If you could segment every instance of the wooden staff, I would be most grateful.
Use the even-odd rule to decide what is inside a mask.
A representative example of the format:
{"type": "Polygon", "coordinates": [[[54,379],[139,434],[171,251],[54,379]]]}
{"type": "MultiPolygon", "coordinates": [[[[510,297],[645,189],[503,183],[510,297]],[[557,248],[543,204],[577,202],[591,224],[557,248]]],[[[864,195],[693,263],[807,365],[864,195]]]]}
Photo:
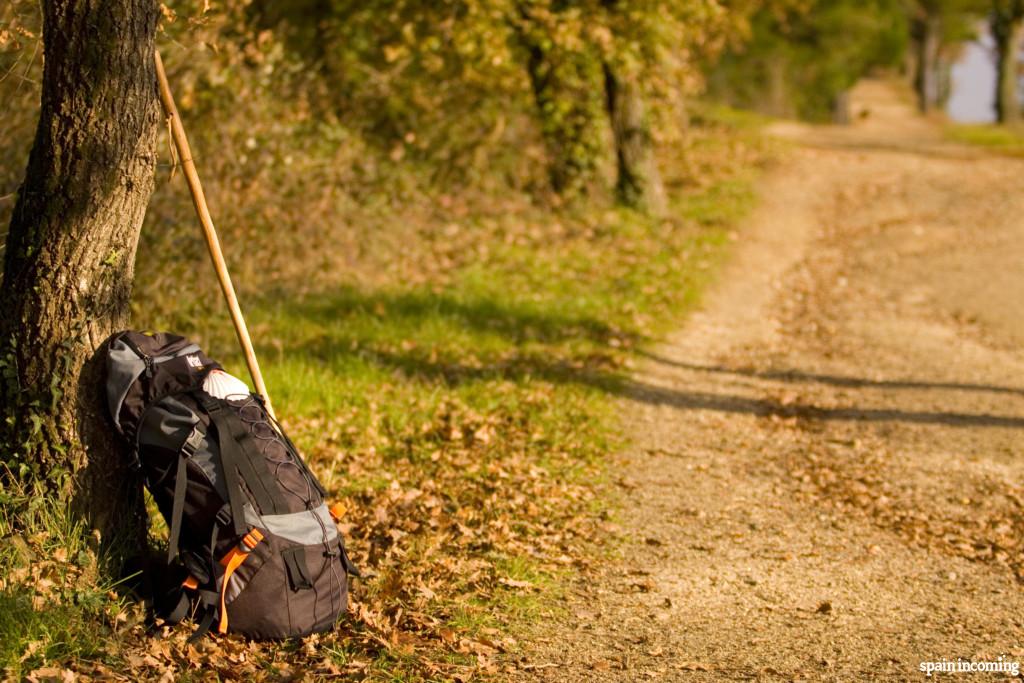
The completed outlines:
{"type": "Polygon", "coordinates": [[[263,398],[268,413],[276,419],[252,344],[224,258],[219,241],[192,156],[187,138],[173,98],[159,52],[154,52],[161,100],[170,125],[171,133],[203,232],[210,256],[231,315],[232,321],[257,393],[263,398]]]}

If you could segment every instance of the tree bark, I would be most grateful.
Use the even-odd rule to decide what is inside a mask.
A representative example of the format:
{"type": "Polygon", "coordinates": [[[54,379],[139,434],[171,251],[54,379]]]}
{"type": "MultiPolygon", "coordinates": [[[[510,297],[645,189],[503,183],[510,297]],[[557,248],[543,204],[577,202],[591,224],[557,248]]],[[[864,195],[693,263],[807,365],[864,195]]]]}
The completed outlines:
{"type": "Polygon", "coordinates": [[[598,150],[593,139],[594,118],[591,114],[586,90],[578,85],[589,81],[582,65],[574,63],[575,55],[563,55],[564,63],[556,64],[556,59],[535,42],[527,44],[528,55],[527,69],[549,158],[548,168],[551,185],[555,193],[570,198],[583,192],[597,165],[598,150]],[[567,72],[571,78],[563,78],[561,72],[567,72]]]}
{"type": "Polygon", "coordinates": [[[995,12],[990,23],[992,33],[996,46],[997,58],[996,108],[997,118],[1000,123],[1011,124],[1019,122],[1021,118],[1020,96],[1018,86],[1018,52],[1020,48],[1022,33],[1022,17],[1014,14],[995,12]]]}
{"type": "Polygon", "coordinates": [[[599,87],[594,87],[600,77],[597,67],[587,55],[573,49],[562,48],[549,36],[553,27],[537,20],[531,11],[529,2],[514,2],[516,17],[510,17],[511,27],[526,54],[525,66],[533,93],[538,119],[548,158],[548,173],[552,190],[567,199],[584,193],[596,170],[603,147],[596,133],[601,116],[599,87]]]}
{"type": "Polygon", "coordinates": [[[836,94],[833,100],[832,107],[832,119],[834,124],[839,125],[850,125],[852,122],[851,99],[851,94],[849,89],[845,89],[836,94]]]}
{"type": "Polygon", "coordinates": [[[155,0],[43,0],[44,65],[40,117],[23,184],[20,189],[7,236],[0,307],[0,445],[15,486],[54,497],[47,505],[68,506],[102,533],[106,543],[121,538],[137,539],[142,520],[138,483],[128,472],[127,461],[107,416],[100,351],[111,333],[127,324],[137,240],[153,184],[159,116],[153,56],[159,9],[155,0]]]}
{"type": "Polygon", "coordinates": [[[926,114],[932,112],[940,101],[939,56],[941,46],[942,28],[941,17],[933,13],[926,12],[915,20],[915,42],[918,53],[915,65],[917,70],[914,81],[920,111],[926,114]]]}
{"type": "Polygon", "coordinates": [[[642,92],[634,77],[618,73],[606,60],[603,64],[605,87],[606,105],[614,138],[617,162],[616,192],[620,201],[629,206],[658,215],[664,213],[666,206],[665,193],[655,156],[649,123],[647,119],[642,92]]]}
{"type": "Polygon", "coordinates": [[[788,76],[789,66],[785,58],[778,53],[770,56],[765,65],[767,81],[767,106],[765,112],[772,116],[784,118],[794,116],[796,113],[791,95],[788,76]]]}

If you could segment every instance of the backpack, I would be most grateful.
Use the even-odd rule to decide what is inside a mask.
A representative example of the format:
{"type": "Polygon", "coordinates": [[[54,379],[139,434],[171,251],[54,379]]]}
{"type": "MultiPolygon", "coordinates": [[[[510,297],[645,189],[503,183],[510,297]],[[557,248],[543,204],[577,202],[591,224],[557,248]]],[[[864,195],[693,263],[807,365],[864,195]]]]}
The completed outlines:
{"type": "Polygon", "coordinates": [[[359,576],[348,557],[336,524],[341,506],[327,507],[324,489],[279,425],[268,413],[261,399],[185,338],[173,334],[124,331],[111,338],[106,350],[107,371],[106,394],[115,426],[128,442],[132,463],[142,476],[170,530],[167,563],[178,579],[157,601],[157,610],[168,622],[177,623],[191,612],[201,620],[192,640],[202,637],[215,624],[219,634],[229,631],[260,639],[279,639],[329,630],[347,607],[348,575],[359,576]]]}

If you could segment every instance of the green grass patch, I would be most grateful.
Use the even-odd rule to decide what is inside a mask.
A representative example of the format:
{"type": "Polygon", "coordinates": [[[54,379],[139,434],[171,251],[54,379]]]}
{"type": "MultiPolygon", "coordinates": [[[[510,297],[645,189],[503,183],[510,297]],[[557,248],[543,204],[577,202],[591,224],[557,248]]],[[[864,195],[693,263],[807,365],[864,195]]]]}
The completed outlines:
{"type": "Polygon", "coordinates": [[[946,130],[947,137],[955,141],[986,148],[995,151],[1012,156],[1024,156],[1024,127],[1011,127],[993,124],[982,124],[976,125],[958,124],[948,126],[946,130]]]}
{"type": "Polygon", "coordinates": [[[95,621],[105,619],[105,601],[102,595],[91,592],[79,596],[77,600],[33,604],[35,594],[30,590],[13,589],[0,592],[0,668],[10,680],[19,680],[38,667],[48,662],[80,661],[105,657],[104,642],[96,638],[95,621]]]}
{"type": "Polygon", "coordinates": [[[693,104],[691,114],[691,124],[719,126],[727,126],[732,132],[757,136],[764,127],[776,119],[752,110],[736,108],[711,101],[698,101],[693,104]]]}

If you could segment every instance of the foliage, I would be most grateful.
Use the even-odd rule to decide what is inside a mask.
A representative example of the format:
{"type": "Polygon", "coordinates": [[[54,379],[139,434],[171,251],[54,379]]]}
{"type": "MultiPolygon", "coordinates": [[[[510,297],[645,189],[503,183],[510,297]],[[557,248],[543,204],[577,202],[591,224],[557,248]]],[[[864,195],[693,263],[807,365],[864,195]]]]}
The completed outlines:
{"type": "Polygon", "coordinates": [[[496,161],[514,183],[527,185],[539,181],[527,165],[544,159],[530,114],[531,104],[526,73],[514,52],[507,8],[500,3],[476,2],[419,2],[407,0],[391,0],[370,5],[348,1],[295,3],[254,3],[250,11],[254,21],[279,35],[287,49],[303,63],[312,63],[321,77],[319,87],[312,89],[315,106],[396,161],[427,162],[436,179],[446,182],[489,182],[496,161]]]}
{"type": "Polygon", "coordinates": [[[901,0],[839,1],[809,0],[805,2],[784,2],[763,7],[752,17],[751,40],[728,51],[709,77],[711,92],[737,105],[754,108],[773,115],[797,115],[815,120],[826,119],[832,111],[837,97],[872,69],[895,66],[903,56],[908,40],[908,26],[901,0]]]}
{"type": "Polygon", "coordinates": [[[942,24],[942,42],[947,45],[952,45],[960,41],[968,40],[974,37],[974,22],[981,17],[995,4],[999,4],[1003,0],[906,0],[906,11],[911,18],[918,18],[928,15],[939,17],[942,24]]]}
{"type": "MultiPolygon", "coordinates": [[[[995,27],[1001,26],[1008,23],[1019,22],[1024,15],[1024,4],[1018,0],[990,0],[987,8],[992,16],[992,25],[995,27]]],[[[982,9],[983,6],[976,9],[982,9]]]]}
{"type": "Polygon", "coordinates": [[[0,230],[5,232],[16,197],[15,190],[20,184],[35,128],[39,94],[37,85],[41,69],[40,41],[41,19],[37,5],[26,0],[15,0],[0,5],[0,92],[5,105],[4,125],[0,127],[0,159],[18,160],[18,163],[0,163],[0,230]]]}
{"type": "MultiPolygon", "coordinates": [[[[555,191],[567,196],[603,186],[598,175],[609,159],[607,124],[604,117],[601,66],[603,59],[641,67],[657,103],[668,105],[696,91],[701,81],[695,54],[711,54],[744,19],[743,12],[728,10],[716,0],[652,1],[632,3],[550,0],[447,0],[441,3],[418,0],[391,0],[383,5],[323,0],[300,3],[254,3],[251,12],[260,26],[272,28],[301,60],[314,63],[326,86],[317,90],[319,106],[396,157],[426,161],[447,180],[473,181],[507,164],[516,186],[538,189],[545,183],[519,164],[545,162],[555,191]]],[[[668,114],[670,106],[655,107],[668,114]]]]}

